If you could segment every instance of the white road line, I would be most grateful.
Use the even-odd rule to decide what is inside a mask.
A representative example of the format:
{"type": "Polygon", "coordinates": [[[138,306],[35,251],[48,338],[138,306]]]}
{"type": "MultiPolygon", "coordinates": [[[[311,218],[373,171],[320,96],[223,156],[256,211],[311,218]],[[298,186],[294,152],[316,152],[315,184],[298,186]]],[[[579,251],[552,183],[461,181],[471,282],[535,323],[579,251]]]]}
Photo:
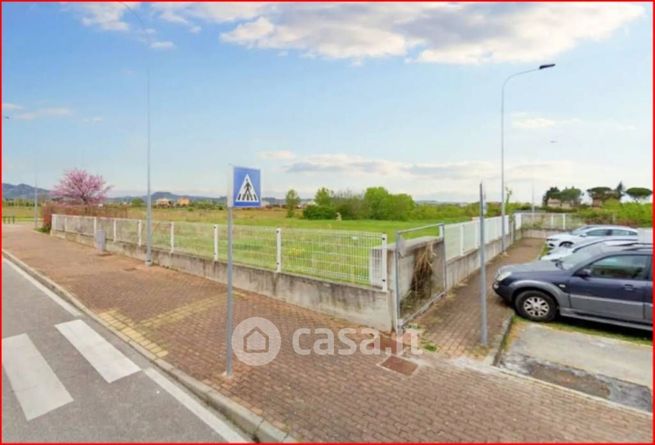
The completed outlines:
{"type": "Polygon", "coordinates": [[[139,371],[141,369],[100,335],[91,328],[82,320],[75,320],[54,325],[59,331],[80,353],[98,372],[108,383],[112,382],[139,371]]]}
{"type": "Polygon", "coordinates": [[[2,339],[2,364],[9,379],[11,386],[28,421],[33,419],[73,401],[71,396],[50,367],[44,358],[39,352],[27,334],[23,334],[2,339]]]}
{"type": "Polygon", "coordinates": [[[81,312],[53,292],[28,274],[22,269],[10,261],[3,258],[3,264],[8,265],[19,274],[53,301],[73,316],[77,317],[81,317],[81,312]]]}
{"type": "Polygon", "coordinates": [[[226,441],[232,443],[243,443],[249,441],[233,429],[235,428],[215,415],[211,411],[166,378],[152,368],[147,368],[143,372],[156,383],[213,430],[226,441]]]}

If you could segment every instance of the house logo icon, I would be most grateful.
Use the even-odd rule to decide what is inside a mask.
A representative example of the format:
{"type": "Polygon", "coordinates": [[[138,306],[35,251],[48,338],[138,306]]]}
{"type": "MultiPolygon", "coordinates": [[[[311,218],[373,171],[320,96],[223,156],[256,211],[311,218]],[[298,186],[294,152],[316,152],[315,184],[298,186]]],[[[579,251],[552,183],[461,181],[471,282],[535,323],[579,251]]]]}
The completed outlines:
{"type": "Polygon", "coordinates": [[[240,322],[235,328],[232,335],[232,347],[235,354],[240,361],[251,366],[261,366],[270,363],[278,355],[281,345],[281,337],[279,331],[275,325],[267,319],[259,317],[251,317],[240,322]]]}
{"type": "Polygon", "coordinates": [[[247,333],[243,340],[243,350],[248,353],[264,353],[269,351],[269,342],[270,340],[267,334],[258,327],[254,327],[249,333],[247,333]]]}

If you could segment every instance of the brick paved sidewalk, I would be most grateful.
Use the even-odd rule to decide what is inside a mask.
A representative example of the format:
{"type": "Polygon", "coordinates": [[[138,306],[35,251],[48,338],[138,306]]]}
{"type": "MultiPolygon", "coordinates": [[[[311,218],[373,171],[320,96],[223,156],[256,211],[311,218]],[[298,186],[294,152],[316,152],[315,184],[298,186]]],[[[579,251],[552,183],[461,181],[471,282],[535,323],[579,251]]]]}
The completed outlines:
{"type": "MultiPolygon", "coordinates": [[[[445,298],[437,303],[414,322],[424,329],[423,337],[431,341],[438,349],[438,355],[451,358],[465,355],[477,358],[483,358],[489,353],[489,348],[482,348],[479,343],[481,334],[480,276],[479,272],[469,277],[465,285],[456,286],[445,298]]],[[[486,266],[488,331],[489,345],[499,341],[502,335],[503,325],[514,312],[512,308],[503,302],[495,293],[491,287],[496,272],[502,265],[532,261],[536,258],[543,248],[543,240],[533,239],[522,239],[507,250],[507,256],[497,256],[486,266]]]]}
{"type": "Polygon", "coordinates": [[[225,287],[218,283],[159,267],[145,268],[139,261],[114,255],[100,256],[93,249],[24,229],[10,228],[3,228],[3,247],[37,270],[71,291],[88,307],[180,369],[206,383],[302,440],[321,441],[650,441],[652,437],[652,417],[613,406],[570,392],[488,369],[483,372],[458,366],[443,359],[424,360],[410,377],[377,366],[385,357],[358,353],[348,356],[297,355],[291,348],[291,333],[299,327],[336,329],[350,324],[252,293],[239,292],[235,304],[236,322],[251,316],[262,316],[274,322],[282,333],[282,348],[278,357],[267,366],[251,367],[235,362],[234,379],[227,381],[222,376],[225,367],[224,330],[225,287]]]}

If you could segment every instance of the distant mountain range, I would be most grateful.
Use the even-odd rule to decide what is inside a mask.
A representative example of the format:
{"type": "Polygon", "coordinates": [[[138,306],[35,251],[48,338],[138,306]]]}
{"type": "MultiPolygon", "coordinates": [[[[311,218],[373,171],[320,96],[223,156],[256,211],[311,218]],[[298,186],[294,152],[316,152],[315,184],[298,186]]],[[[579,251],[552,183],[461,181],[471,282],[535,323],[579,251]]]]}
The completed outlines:
{"type": "MultiPolygon", "coordinates": [[[[2,193],[3,199],[33,199],[34,195],[34,187],[27,184],[21,184],[15,185],[6,183],[2,183],[2,193]]],[[[192,202],[203,201],[208,201],[220,204],[225,204],[226,200],[226,196],[214,197],[187,195],[182,195],[164,191],[157,191],[152,194],[153,203],[158,199],[168,199],[172,201],[185,197],[190,199],[192,202]]],[[[139,196],[128,196],[112,197],[107,199],[108,202],[117,203],[130,202],[136,198],[140,198],[145,201],[146,195],[139,196]]],[[[272,197],[263,197],[263,200],[271,204],[283,204],[285,200],[272,197]]],[[[39,197],[45,197],[49,196],[50,191],[39,187],[38,191],[39,197]]]]}
{"type": "MultiPolygon", "coordinates": [[[[33,186],[26,184],[21,184],[15,185],[6,183],[2,183],[2,195],[3,199],[34,199],[34,192],[35,188],[33,186]]],[[[38,188],[38,194],[40,198],[44,197],[49,195],[49,190],[38,188]]]]}
{"type": "MultiPolygon", "coordinates": [[[[34,187],[27,184],[21,184],[15,185],[6,183],[2,183],[2,193],[3,199],[33,199],[34,195],[34,187]]],[[[208,201],[220,204],[226,204],[226,196],[216,197],[186,195],[163,191],[157,191],[152,194],[153,203],[158,199],[167,199],[174,201],[183,197],[189,198],[192,202],[203,201],[208,201]]],[[[131,196],[112,197],[107,199],[108,202],[117,203],[130,202],[136,198],[140,198],[145,201],[145,195],[137,196],[131,196]]],[[[417,202],[423,204],[442,204],[446,203],[463,205],[467,203],[429,200],[418,200],[417,202]]],[[[263,197],[263,200],[272,205],[277,205],[284,204],[285,200],[281,198],[269,197],[263,197]]],[[[50,191],[39,187],[38,192],[40,198],[49,196],[50,191]]],[[[301,202],[307,202],[312,200],[304,199],[301,202]]]]}

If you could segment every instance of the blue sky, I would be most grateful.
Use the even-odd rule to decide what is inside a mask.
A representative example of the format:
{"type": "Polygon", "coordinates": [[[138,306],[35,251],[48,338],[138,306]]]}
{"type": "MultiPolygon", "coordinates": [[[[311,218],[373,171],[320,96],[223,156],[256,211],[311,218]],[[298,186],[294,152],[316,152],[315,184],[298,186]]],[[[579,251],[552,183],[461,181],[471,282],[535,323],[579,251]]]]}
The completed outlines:
{"type": "Polygon", "coordinates": [[[506,100],[506,180],[516,199],[529,200],[533,181],[537,197],[550,185],[574,185],[584,189],[599,185],[651,186],[652,180],[652,11],[651,4],[192,4],[129,4],[147,25],[145,32],[122,4],[9,4],[3,4],[2,70],[3,136],[3,182],[34,182],[35,161],[40,186],[52,187],[67,168],[78,167],[103,175],[113,187],[113,196],[145,192],[145,71],[149,61],[152,74],[152,117],[153,189],[218,196],[225,193],[228,163],[261,167],[264,195],[282,196],[291,186],[308,198],[319,186],[356,191],[379,184],[394,192],[410,192],[416,199],[475,200],[479,180],[486,181],[489,199],[499,199],[500,86],[507,75],[553,61],[557,67],[515,78],[508,86],[506,100]]]}

